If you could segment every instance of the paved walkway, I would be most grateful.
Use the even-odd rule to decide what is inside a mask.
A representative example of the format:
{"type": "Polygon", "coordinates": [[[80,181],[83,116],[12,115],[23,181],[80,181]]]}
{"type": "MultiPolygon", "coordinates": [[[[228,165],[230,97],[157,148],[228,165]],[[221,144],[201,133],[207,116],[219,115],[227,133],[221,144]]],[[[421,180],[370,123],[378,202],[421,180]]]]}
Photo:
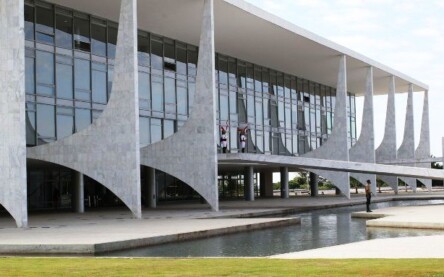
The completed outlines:
{"type": "MultiPolygon", "coordinates": [[[[242,201],[220,201],[220,212],[215,212],[210,210],[208,205],[200,204],[174,204],[162,205],[157,209],[148,209],[143,211],[143,220],[132,219],[131,212],[123,208],[89,211],[83,214],[66,213],[48,213],[31,214],[29,218],[29,229],[17,229],[12,219],[7,216],[0,216],[0,253],[13,253],[32,254],[68,253],[89,254],[108,251],[211,236],[223,234],[298,223],[299,219],[280,218],[281,214],[325,208],[364,204],[366,198],[362,195],[356,195],[350,200],[340,196],[304,197],[261,199],[252,202],[242,201]],[[274,218],[247,218],[253,216],[261,216],[274,214],[274,218]]],[[[392,195],[379,196],[374,201],[389,201],[393,198],[402,199],[413,196],[420,199],[439,198],[444,199],[444,193],[419,193],[396,196],[392,195]]]]}

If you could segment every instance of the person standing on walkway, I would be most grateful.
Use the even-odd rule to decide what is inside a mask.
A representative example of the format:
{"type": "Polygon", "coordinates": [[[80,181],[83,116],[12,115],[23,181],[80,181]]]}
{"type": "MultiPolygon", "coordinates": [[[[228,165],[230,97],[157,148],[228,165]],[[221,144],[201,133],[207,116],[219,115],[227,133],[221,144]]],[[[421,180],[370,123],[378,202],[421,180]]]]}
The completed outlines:
{"type": "Polygon", "coordinates": [[[240,132],[239,141],[240,139],[241,152],[244,153],[245,153],[246,144],[247,136],[248,124],[246,127],[242,128],[238,128],[238,131],[240,132]]]}
{"type": "Polygon", "coordinates": [[[220,143],[222,150],[223,153],[225,153],[227,152],[228,140],[227,132],[229,128],[228,120],[225,126],[222,125],[220,128],[221,130],[220,143]]]}
{"type": "Polygon", "coordinates": [[[367,212],[372,212],[372,210],[370,210],[371,196],[372,192],[371,194],[371,189],[370,184],[371,186],[371,182],[372,181],[368,180],[366,182],[365,188],[366,200],[366,204],[367,212]]]}
{"type": "Polygon", "coordinates": [[[223,128],[221,128],[221,133],[220,142],[222,149],[223,153],[226,153],[227,151],[227,137],[226,130],[223,128]]]}

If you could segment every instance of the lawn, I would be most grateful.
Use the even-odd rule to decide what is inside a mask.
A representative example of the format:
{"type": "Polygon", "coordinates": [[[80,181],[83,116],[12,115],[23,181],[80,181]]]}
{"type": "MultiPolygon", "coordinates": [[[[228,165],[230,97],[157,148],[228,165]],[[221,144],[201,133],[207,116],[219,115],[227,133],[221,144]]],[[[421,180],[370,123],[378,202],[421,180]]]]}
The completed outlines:
{"type": "Polygon", "coordinates": [[[385,276],[444,276],[444,259],[369,259],[329,260],[320,259],[312,260],[283,260],[259,258],[228,258],[224,259],[216,258],[192,259],[112,258],[37,258],[16,257],[12,258],[0,258],[0,276],[129,276],[305,276],[385,276]]]}

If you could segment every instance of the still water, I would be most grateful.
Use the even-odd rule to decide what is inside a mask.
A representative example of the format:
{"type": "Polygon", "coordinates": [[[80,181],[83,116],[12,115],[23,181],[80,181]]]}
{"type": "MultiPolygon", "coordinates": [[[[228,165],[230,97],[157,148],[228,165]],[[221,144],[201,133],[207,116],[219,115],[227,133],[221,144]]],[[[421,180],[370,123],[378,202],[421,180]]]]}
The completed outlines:
{"type": "MultiPolygon", "coordinates": [[[[364,219],[351,218],[352,212],[365,210],[365,206],[357,206],[315,211],[295,214],[289,216],[299,216],[302,224],[234,234],[183,242],[178,242],[156,246],[114,252],[105,254],[107,256],[162,257],[191,257],[202,256],[211,257],[254,256],[266,256],[330,246],[371,239],[413,236],[424,236],[440,234],[444,234],[444,231],[428,230],[408,230],[388,228],[367,228],[364,219]]],[[[372,204],[372,209],[399,206],[427,205],[444,204],[444,200],[418,200],[414,201],[396,201],[372,204]]]]}

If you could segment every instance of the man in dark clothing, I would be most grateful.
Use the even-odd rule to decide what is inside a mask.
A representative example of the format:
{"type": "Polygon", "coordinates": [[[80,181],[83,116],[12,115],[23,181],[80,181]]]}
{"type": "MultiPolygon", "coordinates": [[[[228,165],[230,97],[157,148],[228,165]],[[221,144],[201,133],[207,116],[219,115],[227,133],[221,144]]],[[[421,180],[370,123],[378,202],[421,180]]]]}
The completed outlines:
{"type": "Polygon", "coordinates": [[[371,181],[369,180],[368,179],[365,186],[366,202],[367,212],[372,212],[372,210],[370,210],[371,194],[372,194],[371,191],[370,184],[371,186],[371,181]]]}

